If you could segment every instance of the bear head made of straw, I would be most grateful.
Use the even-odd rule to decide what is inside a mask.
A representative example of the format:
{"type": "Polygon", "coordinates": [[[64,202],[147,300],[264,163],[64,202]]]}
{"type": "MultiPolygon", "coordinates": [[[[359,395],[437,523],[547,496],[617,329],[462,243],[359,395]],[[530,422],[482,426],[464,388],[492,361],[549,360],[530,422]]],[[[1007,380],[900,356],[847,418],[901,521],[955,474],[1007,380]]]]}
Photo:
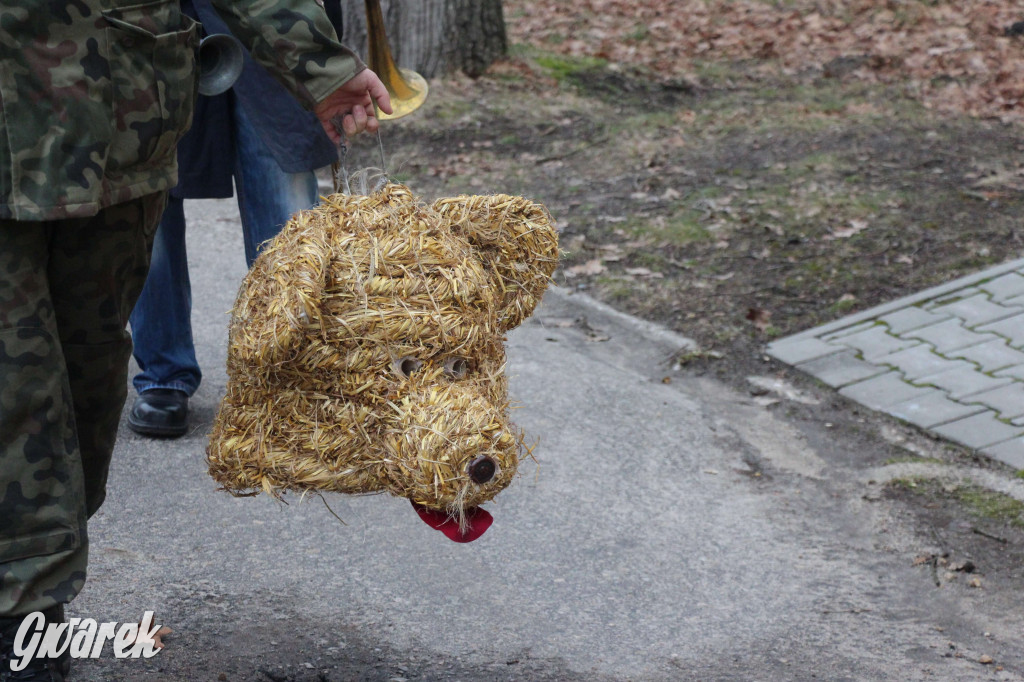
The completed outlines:
{"type": "Polygon", "coordinates": [[[510,422],[503,335],[534,312],[558,260],[557,234],[543,205],[507,195],[464,196],[423,204],[405,186],[390,184],[370,196],[330,195],[316,208],[298,213],[257,259],[242,286],[231,317],[227,391],[214,424],[207,453],[211,475],[228,491],[240,495],[287,490],[350,493],[387,492],[410,499],[417,507],[442,513],[465,529],[467,515],[511,483],[524,448],[523,434],[510,422]]]}

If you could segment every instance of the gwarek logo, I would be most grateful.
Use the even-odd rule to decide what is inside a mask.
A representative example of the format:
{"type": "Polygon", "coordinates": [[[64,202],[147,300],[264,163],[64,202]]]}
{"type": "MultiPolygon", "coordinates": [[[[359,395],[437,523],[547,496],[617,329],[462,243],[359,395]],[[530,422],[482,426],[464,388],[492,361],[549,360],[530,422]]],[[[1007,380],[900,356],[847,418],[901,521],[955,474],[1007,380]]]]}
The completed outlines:
{"type": "Polygon", "coordinates": [[[154,624],[152,611],[146,611],[140,623],[125,623],[120,626],[115,622],[98,623],[93,619],[70,618],[68,623],[46,623],[44,615],[38,611],[25,617],[16,634],[13,644],[14,659],[10,660],[10,668],[14,673],[23,670],[34,657],[54,658],[68,651],[72,658],[98,658],[106,643],[111,641],[115,658],[151,658],[164,647],[159,637],[171,631],[154,624]]]}

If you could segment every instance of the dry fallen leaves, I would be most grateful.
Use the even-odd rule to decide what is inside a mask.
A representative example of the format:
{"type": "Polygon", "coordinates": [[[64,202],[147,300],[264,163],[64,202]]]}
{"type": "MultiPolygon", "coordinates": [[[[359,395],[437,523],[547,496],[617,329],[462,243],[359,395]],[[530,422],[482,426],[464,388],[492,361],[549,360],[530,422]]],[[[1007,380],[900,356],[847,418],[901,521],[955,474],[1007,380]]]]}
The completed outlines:
{"type": "Polygon", "coordinates": [[[629,267],[624,269],[625,274],[631,277],[646,277],[659,278],[663,277],[662,273],[655,272],[646,267],[629,267]]]}
{"type": "Polygon", "coordinates": [[[166,626],[162,626],[150,637],[145,629],[153,623],[148,624],[144,621],[139,624],[139,630],[135,643],[144,645],[148,644],[152,644],[153,648],[158,649],[163,649],[165,645],[162,640],[162,637],[172,634],[174,631],[170,628],[166,626]]]}
{"type": "Polygon", "coordinates": [[[1023,17],[1019,3],[1008,0],[945,0],[940,3],[908,3],[891,0],[795,0],[783,3],[766,0],[732,0],[728,3],[696,0],[504,0],[512,42],[525,43],[570,56],[602,58],[614,63],[640,65],[669,79],[697,80],[698,62],[748,60],[760,70],[786,74],[804,73],[815,66],[822,75],[885,82],[911,81],[913,91],[930,108],[1018,122],[1024,121],[1024,36],[1009,35],[1008,28],[1023,17]]]}
{"type": "Polygon", "coordinates": [[[771,312],[758,308],[749,308],[745,318],[752,322],[756,329],[764,333],[770,325],[771,312]]]}
{"type": "Polygon", "coordinates": [[[570,267],[565,270],[566,277],[573,277],[581,275],[590,276],[594,276],[604,273],[606,269],[602,263],[602,259],[599,258],[590,260],[582,264],[570,267]]]}
{"type": "Polygon", "coordinates": [[[827,241],[848,238],[857,234],[868,228],[868,221],[856,220],[850,220],[847,227],[839,228],[832,230],[830,234],[824,236],[823,239],[827,241]]]}

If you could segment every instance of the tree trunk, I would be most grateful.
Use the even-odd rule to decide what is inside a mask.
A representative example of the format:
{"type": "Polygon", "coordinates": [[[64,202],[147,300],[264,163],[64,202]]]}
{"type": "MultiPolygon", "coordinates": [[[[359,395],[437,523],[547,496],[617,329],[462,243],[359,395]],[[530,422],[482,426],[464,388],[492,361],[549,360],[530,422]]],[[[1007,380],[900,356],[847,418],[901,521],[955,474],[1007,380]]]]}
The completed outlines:
{"type": "MultiPolygon", "coordinates": [[[[461,70],[472,77],[480,76],[491,63],[507,52],[507,40],[501,0],[382,0],[381,5],[387,32],[387,38],[393,58],[399,66],[409,68],[429,78],[461,70]]],[[[344,27],[342,41],[365,57],[367,51],[365,0],[340,0],[344,27]]]]}

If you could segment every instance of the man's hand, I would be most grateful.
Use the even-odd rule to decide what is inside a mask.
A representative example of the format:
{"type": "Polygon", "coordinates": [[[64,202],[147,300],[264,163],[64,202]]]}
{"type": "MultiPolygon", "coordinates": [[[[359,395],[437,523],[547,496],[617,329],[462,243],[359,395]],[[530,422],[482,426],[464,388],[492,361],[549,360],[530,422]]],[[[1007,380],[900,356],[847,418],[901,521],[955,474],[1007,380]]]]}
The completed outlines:
{"type": "Polygon", "coordinates": [[[376,132],[380,124],[375,116],[374,101],[384,113],[392,113],[389,95],[383,83],[373,71],[364,69],[331,94],[315,108],[315,112],[329,137],[337,144],[342,143],[342,136],[333,123],[335,117],[342,117],[342,124],[345,136],[352,137],[363,131],[376,132]]]}

